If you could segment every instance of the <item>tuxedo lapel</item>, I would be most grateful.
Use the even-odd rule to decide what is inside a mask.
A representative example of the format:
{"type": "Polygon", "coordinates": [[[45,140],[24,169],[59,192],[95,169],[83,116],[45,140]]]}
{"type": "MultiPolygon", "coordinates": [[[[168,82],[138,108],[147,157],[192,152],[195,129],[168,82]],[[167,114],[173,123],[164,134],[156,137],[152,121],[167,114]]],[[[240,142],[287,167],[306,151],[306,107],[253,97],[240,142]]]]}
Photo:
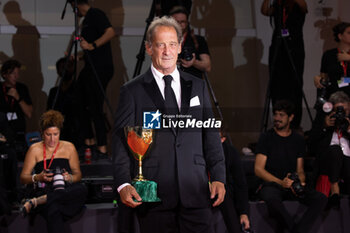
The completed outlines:
{"type": "Polygon", "coordinates": [[[149,69],[146,74],[144,78],[144,85],[143,83],[146,92],[152,100],[156,107],[158,109],[162,112],[164,112],[164,100],[157,84],[150,69],[149,69]]]}
{"type": "Polygon", "coordinates": [[[181,81],[181,114],[186,114],[188,111],[189,110],[190,98],[192,90],[192,81],[187,79],[183,76],[181,72],[180,71],[181,79],[180,77],[181,81]]]}
{"type": "MultiPolygon", "coordinates": [[[[144,85],[143,83],[146,92],[152,100],[158,110],[159,109],[163,114],[165,111],[165,103],[162,95],[150,69],[149,69],[146,74],[144,78],[144,85]]],[[[172,126],[171,129],[171,130],[176,137],[177,132],[176,131],[172,126]]]]}

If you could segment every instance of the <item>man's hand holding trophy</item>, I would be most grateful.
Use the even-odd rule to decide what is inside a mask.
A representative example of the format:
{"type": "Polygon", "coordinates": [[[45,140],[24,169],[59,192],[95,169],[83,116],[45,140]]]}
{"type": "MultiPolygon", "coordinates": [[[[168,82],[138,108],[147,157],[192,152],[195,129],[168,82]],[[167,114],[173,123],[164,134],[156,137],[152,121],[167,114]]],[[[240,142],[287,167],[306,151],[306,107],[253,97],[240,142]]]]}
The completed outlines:
{"type": "MultiPolygon", "coordinates": [[[[137,176],[133,179],[132,184],[135,187],[136,191],[141,198],[143,202],[159,202],[161,201],[157,195],[157,184],[156,182],[145,179],[142,172],[142,161],[146,155],[154,141],[155,133],[154,129],[146,129],[142,127],[138,126],[134,126],[132,127],[128,126],[124,128],[124,129],[129,149],[133,155],[135,159],[139,161],[138,166],[139,164],[139,171],[137,176]]],[[[134,201],[138,202],[139,201],[134,198],[134,201]]]]}

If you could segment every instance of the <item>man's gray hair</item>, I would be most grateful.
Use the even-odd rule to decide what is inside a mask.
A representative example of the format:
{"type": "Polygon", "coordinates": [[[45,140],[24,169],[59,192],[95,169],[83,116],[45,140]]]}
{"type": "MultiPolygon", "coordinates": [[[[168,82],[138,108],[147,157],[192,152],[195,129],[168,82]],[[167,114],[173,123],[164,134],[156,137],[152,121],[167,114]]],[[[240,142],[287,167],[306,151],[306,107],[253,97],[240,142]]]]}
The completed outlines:
{"type": "Polygon", "coordinates": [[[349,97],[345,92],[341,91],[338,91],[332,94],[331,95],[329,99],[329,100],[332,104],[343,103],[348,103],[350,102],[350,98],[349,97]]]}
{"type": "Polygon", "coordinates": [[[153,39],[154,31],[155,31],[157,27],[162,26],[169,27],[173,27],[175,30],[177,34],[178,42],[181,43],[182,41],[182,30],[180,26],[174,18],[166,16],[160,17],[162,18],[157,17],[153,20],[148,29],[146,35],[146,39],[145,43],[148,43],[149,46],[151,46],[153,39]]]}

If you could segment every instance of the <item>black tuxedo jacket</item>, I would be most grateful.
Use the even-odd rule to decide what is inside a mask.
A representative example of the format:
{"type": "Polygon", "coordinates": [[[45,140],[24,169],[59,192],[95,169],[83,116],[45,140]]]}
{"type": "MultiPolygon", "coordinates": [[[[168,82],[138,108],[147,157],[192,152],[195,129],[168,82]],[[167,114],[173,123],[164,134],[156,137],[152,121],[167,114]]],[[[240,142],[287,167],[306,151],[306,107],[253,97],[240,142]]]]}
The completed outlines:
{"type": "MultiPolygon", "coordinates": [[[[146,179],[158,182],[158,195],[162,201],[162,205],[166,208],[173,208],[180,202],[186,208],[202,208],[210,206],[210,195],[208,181],[208,172],[212,181],[219,181],[225,183],[225,168],[224,157],[218,131],[211,129],[180,129],[176,130],[168,128],[156,130],[156,137],[147,155],[143,161],[143,173],[146,179]]],[[[113,152],[114,178],[116,187],[131,182],[138,172],[137,162],[130,153],[127,147],[123,127],[128,126],[143,126],[143,111],[157,111],[164,112],[164,101],[150,68],[146,73],[130,81],[121,88],[119,103],[116,115],[113,133],[113,152]]],[[[210,102],[204,81],[186,73],[180,71],[181,87],[181,114],[187,114],[198,120],[203,120],[213,117],[210,102]],[[190,106],[190,99],[198,96],[201,105],[195,106],[190,106]]]]}

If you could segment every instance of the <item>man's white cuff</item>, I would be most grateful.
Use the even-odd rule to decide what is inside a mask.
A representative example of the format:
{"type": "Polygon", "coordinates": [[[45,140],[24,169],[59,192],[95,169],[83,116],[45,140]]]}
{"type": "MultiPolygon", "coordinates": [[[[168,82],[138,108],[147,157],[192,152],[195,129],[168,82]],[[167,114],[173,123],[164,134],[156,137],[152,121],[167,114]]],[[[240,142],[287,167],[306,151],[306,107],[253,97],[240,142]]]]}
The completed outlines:
{"type": "Polygon", "coordinates": [[[118,193],[120,193],[121,190],[126,186],[130,185],[130,183],[125,183],[121,185],[117,188],[118,193]]]}

